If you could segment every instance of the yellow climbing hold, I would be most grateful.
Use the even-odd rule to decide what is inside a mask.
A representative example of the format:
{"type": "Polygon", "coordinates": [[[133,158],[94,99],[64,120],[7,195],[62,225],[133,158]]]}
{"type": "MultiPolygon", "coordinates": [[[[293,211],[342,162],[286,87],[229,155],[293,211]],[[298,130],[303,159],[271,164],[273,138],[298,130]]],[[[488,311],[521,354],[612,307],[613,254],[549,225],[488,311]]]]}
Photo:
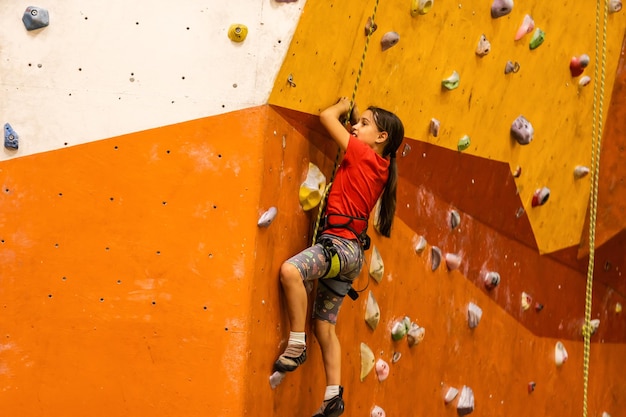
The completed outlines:
{"type": "Polygon", "coordinates": [[[360,347],[361,359],[361,364],[360,379],[362,382],[365,378],[371,371],[374,367],[375,363],[375,358],[373,353],[371,349],[367,344],[361,343],[360,347]]]}
{"type": "Polygon", "coordinates": [[[246,38],[248,33],[248,29],[246,25],[242,24],[232,24],[228,31],[228,36],[231,41],[236,42],[243,42],[246,38]]]}
{"type": "Polygon", "coordinates": [[[324,175],[316,165],[312,163],[309,163],[309,168],[306,180],[301,184],[299,192],[299,201],[304,211],[308,211],[319,205],[323,195],[326,184],[326,179],[324,175]]]}

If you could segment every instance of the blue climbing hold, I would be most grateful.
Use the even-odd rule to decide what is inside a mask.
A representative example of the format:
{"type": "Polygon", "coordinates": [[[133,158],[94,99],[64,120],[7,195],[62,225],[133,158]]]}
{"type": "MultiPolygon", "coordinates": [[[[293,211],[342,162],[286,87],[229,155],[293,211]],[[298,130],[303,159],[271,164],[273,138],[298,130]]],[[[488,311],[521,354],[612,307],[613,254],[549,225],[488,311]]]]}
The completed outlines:
{"type": "Polygon", "coordinates": [[[4,146],[8,149],[18,149],[19,141],[19,137],[9,123],[5,123],[4,127],[5,137],[4,146]]]}
{"type": "Polygon", "coordinates": [[[30,6],[26,8],[26,9],[23,15],[22,20],[27,30],[30,31],[38,29],[45,27],[49,25],[49,14],[47,10],[39,7],[30,6]]]}

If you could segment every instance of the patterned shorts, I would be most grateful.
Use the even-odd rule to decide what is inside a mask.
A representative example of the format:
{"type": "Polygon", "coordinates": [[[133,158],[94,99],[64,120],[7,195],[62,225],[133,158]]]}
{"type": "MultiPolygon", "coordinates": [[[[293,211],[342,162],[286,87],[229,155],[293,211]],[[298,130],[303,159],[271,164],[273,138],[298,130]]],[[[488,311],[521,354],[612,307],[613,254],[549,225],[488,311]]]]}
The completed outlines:
{"type": "Polygon", "coordinates": [[[357,240],[351,240],[331,235],[323,234],[317,243],[289,259],[286,262],[296,267],[305,283],[319,280],[317,287],[316,297],[313,312],[313,317],[336,325],[337,316],[345,295],[348,293],[354,280],[359,274],[363,265],[364,257],[363,250],[357,240]],[[325,254],[324,245],[324,240],[329,240],[336,250],[340,260],[341,269],[338,276],[334,279],[320,279],[326,272],[329,266],[329,262],[325,254]]]}

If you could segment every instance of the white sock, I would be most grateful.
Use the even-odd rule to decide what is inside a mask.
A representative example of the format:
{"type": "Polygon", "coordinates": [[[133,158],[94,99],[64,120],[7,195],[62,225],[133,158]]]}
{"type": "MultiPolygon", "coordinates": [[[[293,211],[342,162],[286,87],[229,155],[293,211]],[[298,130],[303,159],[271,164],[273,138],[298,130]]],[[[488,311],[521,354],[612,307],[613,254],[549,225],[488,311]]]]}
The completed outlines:
{"type": "Polygon", "coordinates": [[[302,345],[306,345],[305,332],[296,332],[290,331],[290,336],[288,342],[290,344],[302,345]]]}
{"type": "Polygon", "coordinates": [[[330,385],[326,387],[326,389],[324,399],[324,401],[330,400],[332,398],[338,395],[339,395],[339,385],[330,385]]]}

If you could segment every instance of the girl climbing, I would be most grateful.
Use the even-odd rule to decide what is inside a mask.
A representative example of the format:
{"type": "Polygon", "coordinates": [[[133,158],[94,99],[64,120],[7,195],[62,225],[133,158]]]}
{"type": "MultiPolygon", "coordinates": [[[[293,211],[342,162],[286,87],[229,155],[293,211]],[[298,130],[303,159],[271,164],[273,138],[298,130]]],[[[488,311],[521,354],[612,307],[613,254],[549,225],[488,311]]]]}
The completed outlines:
{"type": "Polygon", "coordinates": [[[313,417],[338,417],[344,411],[343,390],[341,383],[341,347],[335,331],[337,317],[344,297],[351,289],[352,282],[360,273],[364,258],[364,250],[369,247],[369,239],[366,234],[369,215],[380,198],[375,227],[380,234],[389,238],[395,211],[397,175],[396,153],[404,137],[404,126],[395,114],[377,107],[369,107],[359,119],[353,110],[351,120],[358,120],[348,133],[340,120],[350,112],[352,102],[343,96],[338,102],[321,112],[320,121],[331,137],[345,153],[335,176],[327,201],[321,235],[316,243],[283,263],[280,270],[280,281],[285,294],[291,330],[287,347],[274,364],[274,370],[280,372],[292,372],[305,361],[307,356],[305,332],[307,305],[305,282],[318,280],[315,303],[313,309],[315,321],[315,334],[321,348],[327,384],[323,402],[313,417]]]}

